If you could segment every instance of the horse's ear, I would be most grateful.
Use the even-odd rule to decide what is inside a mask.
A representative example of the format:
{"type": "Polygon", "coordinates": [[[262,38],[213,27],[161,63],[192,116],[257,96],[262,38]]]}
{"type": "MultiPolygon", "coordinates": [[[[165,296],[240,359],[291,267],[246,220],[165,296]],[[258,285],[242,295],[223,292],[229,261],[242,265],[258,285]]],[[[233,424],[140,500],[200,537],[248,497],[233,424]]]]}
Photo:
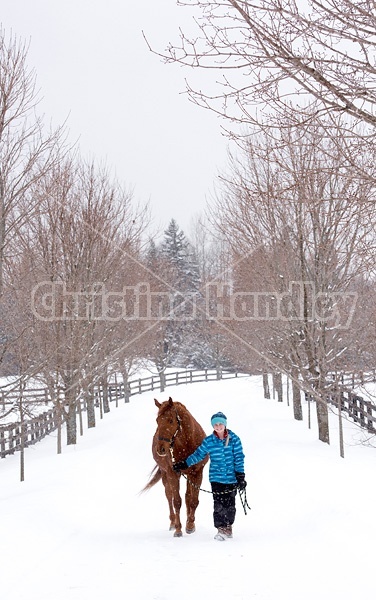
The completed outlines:
{"type": "Polygon", "coordinates": [[[170,407],[171,406],[173,405],[173,401],[171,397],[170,396],[168,402],[170,407]]]}
{"type": "Polygon", "coordinates": [[[159,408],[161,407],[161,403],[156,399],[154,399],[155,405],[159,408]]]}

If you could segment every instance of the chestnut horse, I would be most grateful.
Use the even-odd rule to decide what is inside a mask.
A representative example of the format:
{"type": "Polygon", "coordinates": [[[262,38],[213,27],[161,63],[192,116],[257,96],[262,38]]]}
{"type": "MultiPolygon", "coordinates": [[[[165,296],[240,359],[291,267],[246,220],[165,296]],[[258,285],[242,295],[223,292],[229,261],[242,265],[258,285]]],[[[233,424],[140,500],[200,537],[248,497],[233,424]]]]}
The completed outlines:
{"type": "MultiPolygon", "coordinates": [[[[156,465],[151,474],[152,477],[142,491],[146,491],[162,479],[169,507],[170,530],[174,530],[174,537],[182,537],[182,525],[180,519],[180,511],[182,503],[180,492],[180,473],[175,472],[172,467],[173,462],[178,462],[186,458],[200,445],[206,434],[200,425],[182,403],[173,401],[171,397],[162,403],[155,399],[155,404],[158,408],[157,423],[157,429],[154,435],[152,445],[152,452],[156,465]]],[[[187,516],[186,527],[186,532],[190,534],[195,531],[195,512],[199,502],[199,490],[202,480],[204,467],[208,459],[206,459],[186,470],[187,484],[185,499],[187,516]]]]}

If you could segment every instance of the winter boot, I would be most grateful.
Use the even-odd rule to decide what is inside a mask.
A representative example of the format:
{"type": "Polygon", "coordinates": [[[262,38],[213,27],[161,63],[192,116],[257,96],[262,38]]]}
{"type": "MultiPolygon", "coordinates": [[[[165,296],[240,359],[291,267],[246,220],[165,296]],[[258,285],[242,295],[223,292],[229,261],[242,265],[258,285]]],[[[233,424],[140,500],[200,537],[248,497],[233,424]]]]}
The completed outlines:
{"type": "Polygon", "coordinates": [[[233,536],[232,530],[232,526],[230,525],[229,525],[223,529],[224,532],[227,538],[232,538],[233,536]]]}
{"type": "Polygon", "coordinates": [[[214,537],[215,540],[220,541],[225,541],[227,538],[227,536],[226,536],[223,528],[218,528],[217,534],[214,537]]]}
{"type": "Polygon", "coordinates": [[[232,533],[230,536],[228,533],[228,528],[218,528],[217,534],[214,537],[215,540],[220,541],[225,541],[228,537],[232,537],[232,533]]]}

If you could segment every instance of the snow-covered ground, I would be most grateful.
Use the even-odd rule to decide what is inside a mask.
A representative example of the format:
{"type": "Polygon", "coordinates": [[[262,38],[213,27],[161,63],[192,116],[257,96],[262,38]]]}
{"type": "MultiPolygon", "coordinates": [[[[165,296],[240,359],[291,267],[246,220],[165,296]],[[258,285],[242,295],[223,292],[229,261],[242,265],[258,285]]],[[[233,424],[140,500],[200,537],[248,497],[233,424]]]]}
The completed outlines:
{"type": "MultiPolygon", "coordinates": [[[[353,424],[345,423],[346,458],[340,459],[336,432],[337,418],[332,416],[332,445],[318,442],[316,425],[308,431],[306,421],[295,422],[288,404],[263,399],[260,377],[170,387],[164,394],[146,393],[112,410],[94,429],[86,430],[76,447],[63,447],[63,455],[56,455],[56,439],[52,435],[26,451],[26,481],[20,484],[18,470],[19,454],[0,461],[0,508],[2,517],[0,543],[1,597],[19,600],[150,600],[190,600],[194,598],[244,600],[347,600],[374,598],[374,582],[376,523],[374,512],[376,493],[376,449],[360,444],[365,437],[353,424]],[[139,494],[152,469],[151,442],[155,427],[156,408],[153,399],[165,400],[169,396],[184,403],[209,433],[211,415],[219,409],[227,414],[229,427],[241,436],[246,456],[247,494],[252,510],[245,516],[239,501],[233,541],[219,542],[213,541],[212,500],[210,493],[201,493],[196,519],[197,532],[175,539],[169,529],[167,504],[161,483],[145,494],[139,494]]],[[[207,468],[203,486],[209,490],[207,468]]]]}

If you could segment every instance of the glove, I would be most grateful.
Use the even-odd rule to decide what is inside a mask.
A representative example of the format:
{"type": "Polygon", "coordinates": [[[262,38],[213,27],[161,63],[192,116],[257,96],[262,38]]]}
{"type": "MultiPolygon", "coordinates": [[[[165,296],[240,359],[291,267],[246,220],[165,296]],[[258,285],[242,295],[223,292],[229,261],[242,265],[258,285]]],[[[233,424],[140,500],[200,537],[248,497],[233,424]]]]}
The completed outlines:
{"type": "Polygon", "coordinates": [[[183,460],[173,464],[173,469],[175,472],[179,472],[182,470],[186,470],[188,467],[186,460],[183,460]]]}
{"type": "Polygon", "coordinates": [[[239,490],[241,491],[245,489],[247,485],[247,483],[245,480],[245,475],[244,473],[236,472],[235,475],[236,477],[239,490]]]}

